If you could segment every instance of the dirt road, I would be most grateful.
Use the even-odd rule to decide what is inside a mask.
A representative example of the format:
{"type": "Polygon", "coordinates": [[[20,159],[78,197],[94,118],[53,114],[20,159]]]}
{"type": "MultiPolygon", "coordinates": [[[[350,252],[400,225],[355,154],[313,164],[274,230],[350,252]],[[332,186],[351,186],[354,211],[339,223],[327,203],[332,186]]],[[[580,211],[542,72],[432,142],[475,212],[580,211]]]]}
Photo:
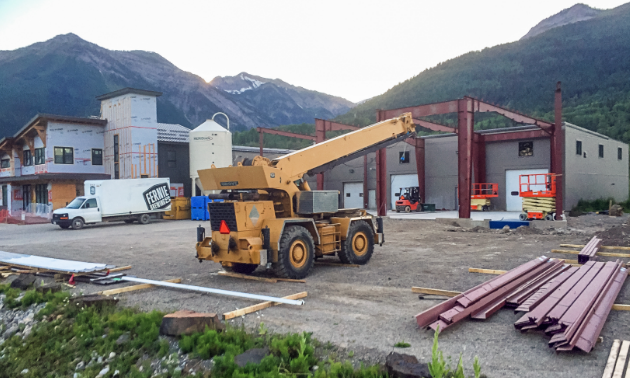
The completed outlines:
{"type": "MultiPolygon", "coordinates": [[[[354,351],[353,361],[381,362],[399,340],[411,343],[411,348],[397,351],[412,354],[425,361],[430,358],[433,333],[417,329],[413,316],[436,304],[439,300],[428,298],[421,300],[409,290],[413,286],[462,291],[489,279],[487,275],[468,273],[468,267],[510,269],[541,255],[547,255],[561,243],[584,243],[592,233],[623,223],[627,218],[587,216],[570,220],[570,226],[579,230],[567,235],[543,235],[514,232],[509,233],[465,232],[456,227],[423,220],[385,220],[386,244],[375,249],[375,254],[369,264],[360,268],[316,266],[306,283],[264,283],[217,276],[220,265],[208,262],[199,263],[194,257],[195,228],[199,222],[181,221],[159,221],[146,226],[115,224],[87,227],[81,231],[63,230],[51,225],[22,226],[0,225],[0,250],[45,256],[133,266],[129,273],[139,277],[162,280],[179,277],[187,284],[278,296],[308,291],[305,307],[278,306],[234,320],[234,324],[244,323],[248,327],[257,327],[262,321],[270,330],[282,332],[310,331],[322,342],[331,342],[343,348],[339,353],[354,351]]],[[[630,339],[630,312],[612,311],[602,333],[605,341],[588,354],[579,353],[557,354],[547,347],[547,338],[540,334],[519,334],[512,325],[519,316],[504,308],[486,322],[466,320],[446,330],[440,338],[440,347],[456,361],[460,353],[469,372],[475,355],[479,356],[483,371],[490,377],[600,377],[613,339],[630,339]]],[[[175,310],[185,308],[198,311],[222,313],[257,303],[247,300],[162,289],[154,289],[121,295],[123,304],[144,309],[175,310]]],[[[80,283],[76,291],[93,292],[103,288],[80,283]]],[[[630,303],[627,283],[616,303],[630,303]]],[[[557,255],[556,257],[575,258],[575,256],[557,255]]]]}

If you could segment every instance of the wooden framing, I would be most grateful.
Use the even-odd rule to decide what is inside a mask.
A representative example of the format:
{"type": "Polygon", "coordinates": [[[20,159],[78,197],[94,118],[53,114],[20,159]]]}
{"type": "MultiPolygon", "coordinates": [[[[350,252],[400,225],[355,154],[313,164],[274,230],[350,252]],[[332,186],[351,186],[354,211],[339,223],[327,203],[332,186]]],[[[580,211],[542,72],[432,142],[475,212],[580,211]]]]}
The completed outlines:
{"type": "MultiPolygon", "coordinates": [[[[240,309],[223,314],[223,319],[226,320],[232,319],[239,316],[243,316],[247,314],[251,313],[280,304],[281,303],[268,301],[269,302],[263,302],[259,304],[240,309]]],[[[307,291],[283,297],[283,299],[291,299],[295,300],[307,297],[307,291]]]]}
{"type": "Polygon", "coordinates": [[[222,276],[253,280],[262,282],[275,283],[280,281],[285,282],[289,282],[306,283],[306,280],[297,279],[277,278],[276,277],[272,278],[260,277],[242,274],[231,272],[224,271],[220,271],[216,274],[222,276]]]}
{"type": "MultiPolygon", "coordinates": [[[[121,288],[102,291],[97,293],[99,294],[109,296],[134,291],[155,287],[155,285],[147,284],[138,284],[140,285],[135,285],[121,288]]],[[[163,282],[177,283],[181,283],[182,279],[180,278],[165,280],[163,282]]]]}

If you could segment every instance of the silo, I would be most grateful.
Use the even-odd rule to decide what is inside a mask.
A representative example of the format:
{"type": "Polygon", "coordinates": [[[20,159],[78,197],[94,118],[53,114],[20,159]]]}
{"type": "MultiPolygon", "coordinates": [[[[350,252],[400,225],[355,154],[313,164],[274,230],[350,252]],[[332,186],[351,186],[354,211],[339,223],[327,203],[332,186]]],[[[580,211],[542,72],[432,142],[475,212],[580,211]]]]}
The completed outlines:
{"type": "Polygon", "coordinates": [[[191,131],[189,135],[190,171],[190,176],[192,180],[192,184],[193,196],[195,192],[195,187],[199,187],[203,192],[203,188],[198,178],[198,170],[209,169],[213,164],[218,168],[227,167],[232,164],[232,136],[229,130],[223,127],[213,120],[209,119],[191,131]]]}

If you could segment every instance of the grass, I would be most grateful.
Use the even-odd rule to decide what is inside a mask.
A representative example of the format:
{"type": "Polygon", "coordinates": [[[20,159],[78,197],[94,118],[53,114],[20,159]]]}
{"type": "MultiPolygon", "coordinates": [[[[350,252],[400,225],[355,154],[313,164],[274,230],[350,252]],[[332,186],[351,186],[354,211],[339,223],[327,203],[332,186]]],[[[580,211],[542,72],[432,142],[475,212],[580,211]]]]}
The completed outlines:
{"type": "Polygon", "coordinates": [[[398,342],[393,346],[396,348],[407,348],[411,347],[411,344],[408,343],[403,340],[404,341],[398,342]]]}
{"type": "Polygon", "coordinates": [[[584,213],[604,211],[609,209],[610,200],[614,204],[619,204],[627,213],[630,209],[630,200],[623,202],[617,202],[612,198],[605,199],[601,198],[595,200],[589,201],[581,199],[578,201],[577,205],[572,208],[571,213],[578,215],[584,213]]]}
{"type": "MultiPolygon", "coordinates": [[[[44,377],[73,376],[77,364],[82,361],[86,364],[97,355],[106,358],[113,351],[117,356],[108,363],[110,371],[104,378],[110,378],[117,369],[122,377],[147,378],[152,375],[151,361],[162,358],[161,367],[167,370],[156,377],[178,377],[182,374],[169,354],[171,347],[167,339],[159,337],[159,327],[164,314],[156,311],[146,313],[133,309],[111,306],[82,308],[73,304],[68,293],[39,293],[27,290],[19,301],[20,291],[5,285],[0,285],[0,293],[6,294],[5,305],[11,308],[26,308],[32,304],[46,302],[46,306],[35,317],[41,321],[34,326],[30,335],[24,340],[19,336],[13,336],[0,347],[0,377],[44,377]],[[116,342],[123,335],[129,335],[128,341],[123,343],[116,342]],[[20,373],[25,369],[29,369],[25,375],[20,373]]],[[[188,353],[190,358],[213,359],[214,365],[211,373],[213,378],[275,378],[285,377],[344,378],[385,378],[388,374],[379,365],[353,367],[352,363],[339,361],[336,354],[330,352],[326,358],[316,357],[315,349],[319,347],[321,351],[333,349],[332,343],[323,344],[312,338],[311,333],[272,334],[262,322],[257,331],[248,332],[243,328],[227,327],[225,331],[219,332],[210,329],[179,339],[179,346],[183,353],[188,353]],[[259,364],[240,367],[234,362],[234,357],[250,349],[265,347],[271,352],[259,364]]],[[[436,331],[433,349],[433,361],[429,364],[433,378],[464,378],[461,357],[456,369],[452,372],[438,348],[436,331]]],[[[79,377],[95,377],[103,365],[90,365],[80,372],[79,377]]],[[[476,378],[480,377],[479,362],[475,359],[474,369],[476,378]]],[[[396,343],[397,348],[411,346],[404,342],[396,343]]],[[[349,351],[348,358],[354,357],[354,351],[349,351]]]]}

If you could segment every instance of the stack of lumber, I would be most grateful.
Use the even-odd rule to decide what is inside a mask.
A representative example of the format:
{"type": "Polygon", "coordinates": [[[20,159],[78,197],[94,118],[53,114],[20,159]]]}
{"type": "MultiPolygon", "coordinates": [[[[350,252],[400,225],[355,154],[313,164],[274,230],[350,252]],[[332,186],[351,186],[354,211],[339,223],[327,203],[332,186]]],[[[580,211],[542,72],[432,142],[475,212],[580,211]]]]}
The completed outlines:
{"type": "Polygon", "coordinates": [[[582,249],[578,255],[578,263],[583,264],[590,260],[590,259],[594,259],[602,243],[602,240],[594,236],[582,249]]]}
{"type": "Polygon", "coordinates": [[[548,345],[558,351],[570,351],[576,348],[589,352],[597,340],[605,321],[628,274],[620,261],[606,263],[590,261],[578,268],[565,263],[561,260],[549,258],[542,256],[453,297],[417,315],[416,320],[419,326],[441,331],[468,317],[485,320],[504,306],[515,308],[517,312],[527,312],[515,323],[515,327],[523,332],[538,328],[551,337],[548,345]]]}

